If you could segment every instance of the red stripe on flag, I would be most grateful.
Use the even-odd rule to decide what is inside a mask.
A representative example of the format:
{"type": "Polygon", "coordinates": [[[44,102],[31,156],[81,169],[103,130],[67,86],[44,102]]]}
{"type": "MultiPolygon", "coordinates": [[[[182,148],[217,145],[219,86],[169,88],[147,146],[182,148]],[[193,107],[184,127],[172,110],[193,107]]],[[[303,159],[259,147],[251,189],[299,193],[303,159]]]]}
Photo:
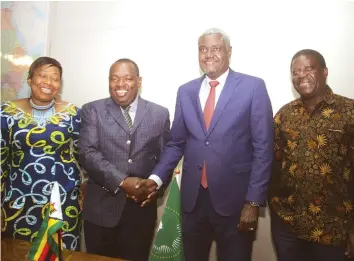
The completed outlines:
{"type": "Polygon", "coordinates": [[[52,254],[49,260],[51,261],[55,261],[57,257],[55,254],[52,254]]]}
{"type": "Polygon", "coordinates": [[[41,254],[40,255],[38,259],[38,261],[45,261],[47,256],[50,249],[49,245],[50,244],[46,243],[43,249],[41,254]]]}

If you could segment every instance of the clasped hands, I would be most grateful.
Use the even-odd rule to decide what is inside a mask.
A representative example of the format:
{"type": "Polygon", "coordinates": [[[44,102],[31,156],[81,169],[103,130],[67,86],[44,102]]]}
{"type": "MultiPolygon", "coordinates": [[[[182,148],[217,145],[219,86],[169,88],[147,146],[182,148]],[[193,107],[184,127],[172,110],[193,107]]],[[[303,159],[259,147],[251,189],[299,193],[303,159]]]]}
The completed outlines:
{"type": "Polygon", "coordinates": [[[127,177],[124,181],[121,187],[128,197],[132,199],[137,203],[140,203],[142,207],[154,200],[158,192],[157,187],[157,185],[155,181],[148,179],[144,179],[136,177],[127,177]]]}

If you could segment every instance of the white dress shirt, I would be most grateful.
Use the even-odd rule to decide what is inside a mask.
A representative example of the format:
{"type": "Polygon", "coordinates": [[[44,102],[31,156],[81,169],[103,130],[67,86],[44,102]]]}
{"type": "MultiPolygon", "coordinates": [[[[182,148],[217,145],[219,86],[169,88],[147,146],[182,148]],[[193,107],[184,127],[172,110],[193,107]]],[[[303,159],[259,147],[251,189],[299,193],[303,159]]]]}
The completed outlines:
{"type": "MultiPolygon", "coordinates": [[[[210,92],[211,86],[210,88],[209,82],[212,81],[209,77],[205,77],[201,85],[200,91],[199,93],[200,103],[202,107],[202,111],[204,111],[204,108],[208,97],[210,92]]],[[[221,93],[224,87],[229,71],[229,68],[227,71],[218,78],[215,80],[219,82],[219,83],[215,88],[215,108],[221,93]]]]}
{"type": "MultiPolygon", "coordinates": [[[[202,111],[204,111],[204,108],[211,88],[209,84],[210,81],[213,81],[207,76],[206,76],[201,85],[200,91],[199,93],[200,103],[202,107],[202,111]]],[[[227,71],[220,76],[220,77],[215,80],[219,82],[219,83],[215,88],[215,107],[216,107],[218,100],[223,89],[228,75],[229,73],[229,69],[227,69],[227,71]]],[[[157,186],[157,190],[158,189],[163,185],[162,179],[161,181],[160,177],[155,174],[151,174],[148,178],[156,182],[157,186]]]]}

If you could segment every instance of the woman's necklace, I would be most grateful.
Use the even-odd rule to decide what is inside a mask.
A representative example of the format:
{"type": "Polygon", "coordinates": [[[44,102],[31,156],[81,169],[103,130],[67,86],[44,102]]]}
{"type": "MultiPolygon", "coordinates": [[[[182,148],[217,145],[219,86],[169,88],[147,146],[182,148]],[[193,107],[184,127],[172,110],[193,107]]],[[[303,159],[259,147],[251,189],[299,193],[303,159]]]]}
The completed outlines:
{"type": "Polygon", "coordinates": [[[32,116],[37,122],[39,126],[44,127],[49,119],[53,116],[55,112],[54,99],[47,105],[40,106],[33,103],[32,99],[29,99],[29,102],[32,108],[32,116]]]}

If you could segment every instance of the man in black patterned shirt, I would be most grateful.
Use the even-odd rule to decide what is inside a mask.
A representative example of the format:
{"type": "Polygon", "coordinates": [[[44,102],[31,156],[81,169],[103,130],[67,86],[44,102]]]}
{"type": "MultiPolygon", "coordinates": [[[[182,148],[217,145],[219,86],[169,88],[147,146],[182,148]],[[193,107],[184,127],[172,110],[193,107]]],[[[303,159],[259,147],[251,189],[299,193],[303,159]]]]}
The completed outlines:
{"type": "MultiPolygon", "coordinates": [[[[324,58],[321,54],[313,50],[302,50],[294,55],[291,64],[292,81],[295,89],[300,94],[299,98],[282,107],[275,117],[275,150],[274,165],[269,194],[269,202],[271,213],[272,236],[279,261],[338,261],[346,259],[345,254],[347,245],[353,246],[354,238],[351,233],[354,223],[354,182],[353,178],[354,170],[354,100],[333,93],[326,83],[328,72],[324,58]]],[[[354,251],[349,251],[347,255],[354,255],[354,251]]]]}

